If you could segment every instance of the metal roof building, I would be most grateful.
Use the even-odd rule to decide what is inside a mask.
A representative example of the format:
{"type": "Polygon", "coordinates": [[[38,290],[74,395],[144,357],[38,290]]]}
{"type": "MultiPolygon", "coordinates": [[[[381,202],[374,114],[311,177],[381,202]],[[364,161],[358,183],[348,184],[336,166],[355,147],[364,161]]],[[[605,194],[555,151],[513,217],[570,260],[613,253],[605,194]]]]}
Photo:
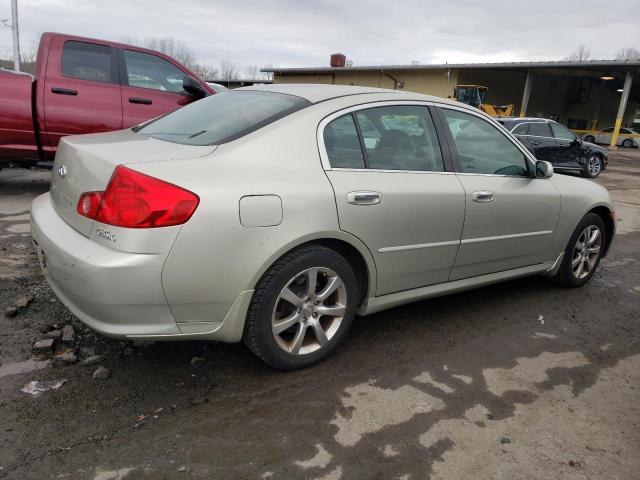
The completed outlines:
{"type": "Polygon", "coordinates": [[[452,96],[454,87],[459,84],[472,84],[483,85],[489,88],[487,103],[502,105],[514,104],[516,114],[551,118],[566,124],[572,129],[589,129],[613,126],[618,117],[622,126],[632,126],[640,101],[640,61],[593,60],[589,61],[554,61],[489,63],[347,66],[307,68],[276,68],[263,70],[273,74],[273,83],[325,83],[369,86],[412,91],[446,97],[452,96]],[[624,111],[618,115],[622,103],[626,103],[624,111]]]}

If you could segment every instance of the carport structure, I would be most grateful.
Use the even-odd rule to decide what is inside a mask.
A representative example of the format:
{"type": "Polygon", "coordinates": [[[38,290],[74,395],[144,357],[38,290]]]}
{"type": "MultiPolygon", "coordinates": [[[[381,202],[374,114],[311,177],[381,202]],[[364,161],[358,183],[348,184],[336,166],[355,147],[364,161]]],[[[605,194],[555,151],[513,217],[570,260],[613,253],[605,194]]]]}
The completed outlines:
{"type": "Polygon", "coordinates": [[[611,145],[615,146],[618,130],[622,126],[632,127],[640,105],[640,61],[593,60],[589,61],[553,61],[531,62],[453,64],[324,67],[316,68],[278,68],[262,70],[274,74],[273,83],[324,83],[369,86],[411,91],[445,97],[452,96],[455,85],[483,85],[488,87],[487,103],[500,105],[513,104],[515,112],[522,116],[533,116],[553,119],[581,132],[615,126],[616,130],[613,136],[611,145]]]}

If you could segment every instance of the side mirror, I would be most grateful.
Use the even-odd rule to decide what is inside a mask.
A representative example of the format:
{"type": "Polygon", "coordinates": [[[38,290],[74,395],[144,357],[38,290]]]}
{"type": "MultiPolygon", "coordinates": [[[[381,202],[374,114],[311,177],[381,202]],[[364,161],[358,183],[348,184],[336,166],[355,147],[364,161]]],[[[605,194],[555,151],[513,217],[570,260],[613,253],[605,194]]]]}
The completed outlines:
{"type": "Polygon", "coordinates": [[[554,172],[552,164],[549,162],[540,160],[536,162],[535,169],[535,174],[536,178],[550,178],[554,172]]]}
{"type": "Polygon", "coordinates": [[[185,75],[183,78],[183,89],[189,94],[193,96],[197,99],[207,97],[208,93],[197,80],[192,77],[185,75]]]}

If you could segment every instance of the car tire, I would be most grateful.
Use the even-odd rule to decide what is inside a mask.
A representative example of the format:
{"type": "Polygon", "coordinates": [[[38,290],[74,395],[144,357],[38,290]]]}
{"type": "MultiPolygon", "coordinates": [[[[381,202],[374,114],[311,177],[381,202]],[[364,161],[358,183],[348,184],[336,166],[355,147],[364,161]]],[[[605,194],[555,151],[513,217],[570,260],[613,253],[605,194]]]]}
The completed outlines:
{"type": "Polygon", "coordinates": [[[626,139],[622,142],[622,146],[625,148],[632,148],[634,145],[632,140],[630,139],[626,139]]]}
{"type": "Polygon", "coordinates": [[[584,137],[584,141],[590,143],[595,143],[595,137],[591,135],[588,135],[584,137]]]}
{"type": "Polygon", "coordinates": [[[319,245],[311,245],[288,253],[278,260],[263,276],[256,287],[248,313],[243,338],[249,349],[266,363],[274,368],[287,371],[308,367],[330,356],[344,339],[353,321],[359,297],[357,280],[353,269],[347,260],[335,251],[319,245]]]}
{"type": "Polygon", "coordinates": [[[603,166],[603,161],[601,156],[596,154],[591,154],[586,158],[584,167],[581,173],[583,177],[590,178],[594,178],[598,177],[602,170],[603,166]]]}
{"type": "Polygon", "coordinates": [[[574,231],[565,249],[563,259],[560,267],[554,278],[558,284],[568,287],[579,287],[585,284],[591,279],[597,268],[602,257],[607,240],[607,234],[604,222],[600,216],[594,213],[587,213],[580,222],[574,231]]]}

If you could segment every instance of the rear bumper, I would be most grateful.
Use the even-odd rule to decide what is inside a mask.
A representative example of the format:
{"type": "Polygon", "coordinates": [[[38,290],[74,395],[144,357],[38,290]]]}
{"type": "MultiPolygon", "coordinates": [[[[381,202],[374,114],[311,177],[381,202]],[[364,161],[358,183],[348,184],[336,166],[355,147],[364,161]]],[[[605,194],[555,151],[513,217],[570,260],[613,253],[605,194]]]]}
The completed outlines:
{"type": "Polygon", "coordinates": [[[167,303],[161,283],[161,276],[166,254],[143,254],[122,252],[102,246],[79,233],[68,225],[55,211],[48,193],[36,198],[32,204],[31,221],[31,230],[41,266],[49,284],[61,301],[83,322],[93,329],[105,335],[115,337],[161,336],[166,337],[180,336],[180,332],[167,303]]]}

